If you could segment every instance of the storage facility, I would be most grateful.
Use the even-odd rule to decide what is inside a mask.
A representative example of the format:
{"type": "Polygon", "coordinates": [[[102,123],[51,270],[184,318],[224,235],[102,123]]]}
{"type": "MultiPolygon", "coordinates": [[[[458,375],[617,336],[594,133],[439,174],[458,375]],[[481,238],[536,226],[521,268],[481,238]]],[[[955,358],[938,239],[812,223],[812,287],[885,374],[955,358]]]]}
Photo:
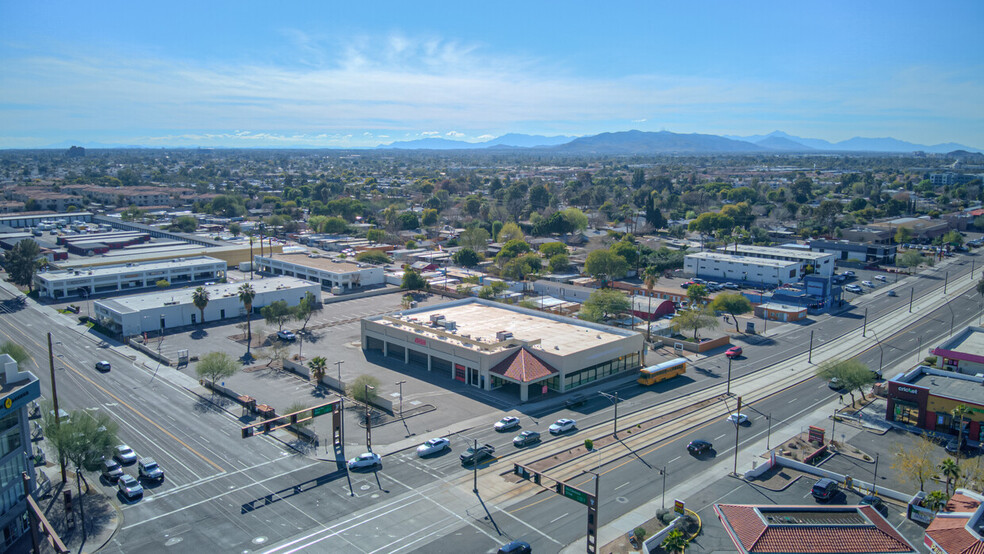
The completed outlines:
{"type": "Polygon", "coordinates": [[[637,370],[642,366],[644,336],[640,332],[615,328],[482,299],[468,298],[443,304],[362,319],[362,345],[365,350],[378,352],[421,370],[440,372],[449,378],[486,390],[504,388],[514,393],[523,401],[546,394],[548,390],[565,392],[613,375],[637,370]]]}

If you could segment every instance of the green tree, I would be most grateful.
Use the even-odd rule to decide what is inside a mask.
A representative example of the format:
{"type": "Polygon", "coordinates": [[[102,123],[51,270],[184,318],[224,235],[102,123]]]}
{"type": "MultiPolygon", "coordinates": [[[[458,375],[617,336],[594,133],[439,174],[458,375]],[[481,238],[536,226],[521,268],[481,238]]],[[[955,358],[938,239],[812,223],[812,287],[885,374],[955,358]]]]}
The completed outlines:
{"type": "Polygon", "coordinates": [[[370,375],[363,374],[356,377],[349,386],[348,390],[348,394],[356,400],[365,403],[370,403],[377,398],[380,384],[378,379],[370,375]]]}
{"type": "Polygon", "coordinates": [[[0,354],[6,354],[11,356],[18,364],[22,364],[28,360],[30,356],[26,349],[22,347],[22,346],[11,341],[5,341],[0,347],[0,354]]]}
{"type": "Polygon", "coordinates": [[[386,234],[384,230],[380,229],[369,229],[366,233],[366,239],[372,242],[380,243],[384,241],[386,234]]]}
{"type": "Polygon", "coordinates": [[[749,300],[743,295],[739,293],[725,293],[717,295],[711,305],[712,310],[724,312],[730,314],[735,323],[736,329],[736,333],[740,331],[736,315],[739,315],[751,312],[753,308],[749,300]]]}
{"type": "Polygon", "coordinates": [[[408,230],[417,229],[420,225],[420,221],[416,213],[408,211],[400,213],[397,217],[399,228],[403,230],[408,230]]]}
{"type": "Polygon", "coordinates": [[[705,285],[694,284],[687,287],[687,294],[690,306],[693,307],[701,307],[705,305],[709,296],[709,293],[705,285]]]}
{"type": "Polygon", "coordinates": [[[470,227],[461,232],[458,238],[458,244],[463,247],[470,249],[476,253],[483,254],[486,252],[488,243],[490,236],[489,232],[483,228],[475,226],[476,227],[470,227]]]}
{"type": "Polygon", "coordinates": [[[429,288],[429,284],[419,271],[409,268],[407,268],[404,273],[401,287],[406,290],[426,290],[429,288]]]}
{"type": "Polygon", "coordinates": [[[626,295],[620,291],[612,289],[600,289],[591,293],[589,297],[583,304],[578,316],[581,319],[593,322],[599,322],[603,321],[609,317],[628,311],[631,307],[630,299],[626,295]]]}
{"type": "Polygon", "coordinates": [[[316,383],[320,383],[323,378],[325,377],[327,368],[327,361],[325,357],[319,356],[312,359],[308,364],[310,371],[310,378],[316,383]]]}
{"type": "Polygon", "coordinates": [[[338,234],[346,233],[349,229],[348,223],[344,218],[336,216],[327,217],[321,228],[321,233],[338,234]]]}
{"type": "Polygon", "coordinates": [[[539,252],[546,258],[550,258],[558,254],[568,255],[568,251],[567,246],[559,242],[542,243],[539,248],[539,252]]]}
{"type": "Polygon", "coordinates": [[[538,273],[542,270],[542,259],[536,254],[528,253],[512,259],[506,262],[502,269],[502,276],[508,278],[522,281],[526,280],[528,276],[538,273]]]}
{"type": "Polygon", "coordinates": [[[479,264],[480,258],[476,252],[470,248],[464,247],[457,251],[452,256],[452,260],[457,264],[466,267],[473,267],[479,264]]]}
{"type": "Polygon", "coordinates": [[[951,230],[943,236],[943,243],[951,245],[957,247],[962,246],[964,241],[963,237],[959,232],[955,230],[951,230]]]}
{"type": "Polygon", "coordinates": [[[83,472],[96,469],[97,465],[116,443],[117,424],[107,413],[100,411],[90,413],[85,410],[73,410],[67,419],[63,419],[57,424],[51,410],[46,406],[43,418],[43,432],[49,443],[55,447],[60,459],[64,460],[74,468],[76,475],[77,494],[84,538],[85,530],[84,497],[81,492],[81,485],[85,480],[83,472]]]}
{"type": "Polygon", "coordinates": [[[380,265],[390,264],[391,260],[385,253],[378,250],[366,250],[357,254],[355,258],[358,262],[380,265]]]}
{"type": "Polygon", "coordinates": [[[304,297],[300,301],[293,309],[295,319],[303,322],[302,329],[300,330],[304,331],[310,319],[314,312],[318,307],[318,299],[312,292],[306,292],[304,297]]]}
{"type": "Polygon", "coordinates": [[[571,207],[562,211],[561,214],[563,218],[567,223],[569,227],[577,231],[584,231],[588,225],[588,217],[579,209],[575,207],[571,207]]]}
{"type": "Polygon", "coordinates": [[[673,553],[680,553],[684,552],[689,542],[681,530],[673,530],[666,536],[661,545],[666,551],[673,553]]]}
{"type": "Polygon", "coordinates": [[[585,271],[594,278],[599,279],[606,283],[609,280],[622,277],[628,269],[628,262],[622,257],[612,253],[608,250],[595,250],[588,254],[585,264],[585,271]]]}
{"type": "Polygon", "coordinates": [[[217,380],[224,379],[230,377],[236,373],[238,369],[238,364],[231,356],[223,352],[211,352],[205,354],[200,357],[195,370],[199,379],[205,379],[209,380],[213,387],[217,380]]]}
{"type": "Polygon", "coordinates": [[[164,289],[168,288],[171,284],[170,282],[165,279],[161,279],[155,282],[156,286],[160,289],[164,289]]]}
{"type": "Polygon", "coordinates": [[[643,270],[642,276],[644,286],[647,291],[647,340],[651,340],[651,325],[652,313],[651,309],[652,299],[652,291],[659,279],[660,271],[654,266],[649,266],[643,270]]]}
{"type": "Polygon", "coordinates": [[[896,257],[896,265],[907,269],[917,267],[928,262],[927,258],[922,255],[918,250],[907,250],[896,257]]]}
{"type": "Polygon", "coordinates": [[[911,242],[913,237],[913,232],[911,228],[900,226],[896,231],[894,238],[895,243],[899,244],[903,244],[911,242]]]}
{"type": "Polygon", "coordinates": [[[238,237],[241,233],[241,225],[236,222],[232,222],[228,227],[230,232],[234,238],[238,237]]]}
{"type": "Polygon", "coordinates": [[[513,240],[524,241],[525,237],[521,229],[516,223],[510,222],[503,225],[497,236],[497,241],[500,243],[507,243],[513,240]]]}
{"type": "Polygon", "coordinates": [[[194,216],[186,215],[175,218],[170,226],[170,230],[186,233],[192,233],[198,228],[198,221],[194,216]]]}
{"type": "Polygon", "coordinates": [[[936,455],[938,445],[929,439],[925,435],[921,435],[915,446],[898,443],[895,447],[894,458],[891,467],[896,470],[902,479],[909,482],[918,482],[920,491],[924,491],[925,481],[932,476],[937,466],[936,455]]]}
{"type": "Polygon", "coordinates": [[[503,227],[503,223],[500,221],[494,221],[491,225],[491,236],[498,240],[499,235],[503,227]]]}
{"type": "Polygon", "coordinates": [[[949,495],[940,490],[935,490],[928,493],[923,501],[923,506],[932,511],[941,511],[945,506],[949,499],[949,495]]]}
{"type": "Polygon", "coordinates": [[[946,491],[946,495],[950,497],[950,486],[960,475],[960,469],[956,460],[948,457],[941,461],[938,467],[946,480],[945,485],[946,491]]]}
{"type": "Polygon", "coordinates": [[[252,286],[248,283],[243,283],[238,289],[238,297],[244,308],[247,327],[247,349],[246,358],[251,358],[251,343],[252,339],[251,328],[251,322],[252,304],[256,293],[252,286]]]}
{"type": "Polygon", "coordinates": [[[555,254],[549,258],[548,268],[551,273],[566,273],[570,268],[570,264],[569,257],[565,254],[555,254]]]}
{"type": "Polygon", "coordinates": [[[423,214],[421,219],[421,223],[425,226],[432,226],[438,224],[438,210],[429,208],[423,210],[423,214]]]}
{"type": "Polygon", "coordinates": [[[674,329],[682,334],[682,330],[693,330],[693,337],[696,342],[698,339],[698,332],[702,329],[708,329],[715,328],[718,324],[717,319],[710,310],[703,308],[694,309],[693,307],[689,310],[683,310],[676,315],[672,321],[674,329]]]}
{"type": "MultiPolygon", "coordinates": [[[[309,409],[309,406],[301,402],[294,402],[285,409],[285,413],[287,414],[299,412],[303,412],[309,409]]],[[[309,418],[291,425],[296,428],[304,428],[310,426],[313,422],[313,418],[309,418]]],[[[299,414],[299,418],[308,418],[311,414],[299,414]]]]}
{"type": "Polygon", "coordinates": [[[959,404],[953,408],[950,413],[952,418],[957,420],[958,424],[958,448],[955,449],[954,456],[959,464],[960,454],[960,450],[959,446],[963,441],[963,425],[965,417],[970,413],[970,408],[963,404],[959,404]]]}
{"type": "Polygon", "coordinates": [[[203,286],[199,286],[192,292],[192,301],[194,306],[200,310],[200,323],[204,324],[205,320],[204,315],[204,311],[209,302],[209,293],[203,286]]]}
{"type": "Polygon", "coordinates": [[[283,325],[290,321],[295,314],[285,300],[279,300],[273,302],[267,306],[261,308],[260,313],[270,325],[278,325],[278,331],[283,330],[283,325]]]}
{"type": "Polygon", "coordinates": [[[688,230],[695,231],[705,234],[713,234],[715,231],[722,230],[730,231],[735,225],[735,221],[730,217],[713,212],[706,212],[701,214],[695,219],[688,224],[688,230]]]}
{"type": "Polygon", "coordinates": [[[2,264],[10,276],[12,282],[19,286],[27,286],[29,291],[33,293],[33,282],[39,266],[40,248],[33,239],[22,239],[12,249],[3,255],[2,264]]]}
{"type": "Polygon", "coordinates": [[[849,392],[853,405],[855,401],[854,392],[863,392],[863,388],[872,385],[876,379],[876,375],[864,364],[856,359],[844,360],[833,359],[825,362],[818,368],[816,374],[822,379],[829,381],[835,378],[839,380],[843,388],[849,392]]]}
{"type": "Polygon", "coordinates": [[[511,239],[504,244],[496,257],[496,261],[503,264],[507,261],[532,250],[529,244],[523,240],[519,239],[511,239]]]}

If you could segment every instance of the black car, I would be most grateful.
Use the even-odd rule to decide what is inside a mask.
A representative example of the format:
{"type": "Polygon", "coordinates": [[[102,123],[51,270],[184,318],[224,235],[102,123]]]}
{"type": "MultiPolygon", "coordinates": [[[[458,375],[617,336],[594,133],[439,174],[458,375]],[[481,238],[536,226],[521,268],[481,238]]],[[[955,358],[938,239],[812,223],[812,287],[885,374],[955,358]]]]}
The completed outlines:
{"type": "Polygon", "coordinates": [[[565,400],[565,407],[570,408],[576,407],[582,405],[586,402],[585,396],[580,394],[575,395],[571,396],[565,400]]]}
{"type": "Polygon", "coordinates": [[[518,447],[523,447],[540,442],[541,438],[539,432],[527,430],[528,431],[523,431],[513,439],[513,444],[518,447]]]}
{"type": "Polygon", "coordinates": [[[516,540],[500,547],[496,554],[532,554],[532,548],[527,542],[516,540]]]}
{"type": "Polygon", "coordinates": [[[712,448],[712,444],[710,442],[698,439],[690,442],[687,446],[688,452],[694,455],[704,454],[712,448]]]}
{"type": "Polygon", "coordinates": [[[124,473],[120,464],[114,458],[104,459],[102,465],[102,475],[108,482],[115,483],[124,473]]]}
{"type": "Polygon", "coordinates": [[[945,446],[945,450],[950,453],[955,453],[967,449],[967,441],[965,436],[963,436],[958,439],[958,437],[953,437],[947,442],[945,446]]]}
{"type": "Polygon", "coordinates": [[[828,501],[835,495],[839,489],[838,483],[832,479],[828,478],[822,478],[816,482],[811,490],[811,493],[816,500],[823,501],[828,501]]]}
{"type": "Polygon", "coordinates": [[[878,512],[883,514],[887,513],[887,507],[884,502],[880,497],[873,495],[866,495],[859,501],[859,505],[869,505],[873,507],[878,512]]]}

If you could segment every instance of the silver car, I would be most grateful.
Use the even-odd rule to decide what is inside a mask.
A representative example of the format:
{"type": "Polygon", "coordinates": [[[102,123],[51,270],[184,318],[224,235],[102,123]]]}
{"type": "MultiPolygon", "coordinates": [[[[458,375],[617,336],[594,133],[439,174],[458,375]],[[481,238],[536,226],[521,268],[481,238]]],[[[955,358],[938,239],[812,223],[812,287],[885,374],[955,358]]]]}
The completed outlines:
{"type": "Polygon", "coordinates": [[[139,481],[129,474],[124,474],[118,478],[118,487],[120,491],[128,500],[140,497],[143,495],[143,488],[139,481]]]}
{"type": "Polygon", "coordinates": [[[126,444],[120,445],[115,448],[114,458],[124,465],[128,465],[137,461],[137,456],[134,450],[126,444]]]}

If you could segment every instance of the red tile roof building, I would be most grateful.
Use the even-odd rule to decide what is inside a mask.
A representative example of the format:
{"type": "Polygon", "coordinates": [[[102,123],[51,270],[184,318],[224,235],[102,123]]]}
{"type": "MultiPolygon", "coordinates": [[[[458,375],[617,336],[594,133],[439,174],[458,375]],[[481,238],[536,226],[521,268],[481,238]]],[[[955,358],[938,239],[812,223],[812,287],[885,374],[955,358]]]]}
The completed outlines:
{"type": "Polygon", "coordinates": [[[924,544],[930,551],[951,554],[984,554],[984,509],[982,505],[984,497],[962,489],[958,490],[946,505],[944,512],[939,513],[926,530],[924,544]]]}

